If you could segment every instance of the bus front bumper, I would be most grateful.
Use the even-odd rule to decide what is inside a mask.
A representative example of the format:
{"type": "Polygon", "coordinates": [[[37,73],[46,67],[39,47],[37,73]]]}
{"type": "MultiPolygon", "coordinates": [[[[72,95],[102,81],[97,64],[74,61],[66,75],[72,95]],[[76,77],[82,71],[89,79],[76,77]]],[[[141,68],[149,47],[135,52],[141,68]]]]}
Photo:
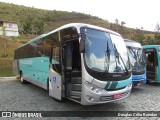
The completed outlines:
{"type": "Polygon", "coordinates": [[[145,74],[143,75],[132,75],[132,80],[133,88],[135,86],[139,86],[145,84],[146,82],[146,75],[145,74]]]}
{"type": "Polygon", "coordinates": [[[132,84],[130,84],[124,88],[120,90],[112,91],[108,91],[104,90],[103,92],[99,94],[100,93],[96,93],[91,90],[85,85],[83,87],[83,91],[85,92],[82,92],[81,100],[81,104],[84,105],[90,105],[99,104],[111,102],[115,101],[128,97],[130,95],[132,87],[132,84]]]}

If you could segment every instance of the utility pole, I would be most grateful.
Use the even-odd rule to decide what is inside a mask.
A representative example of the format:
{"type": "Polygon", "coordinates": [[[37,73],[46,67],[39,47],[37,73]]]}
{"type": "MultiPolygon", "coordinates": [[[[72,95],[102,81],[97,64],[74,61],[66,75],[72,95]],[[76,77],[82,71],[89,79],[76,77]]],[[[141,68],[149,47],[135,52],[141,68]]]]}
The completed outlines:
{"type": "Polygon", "coordinates": [[[7,57],[7,44],[6,31],[6,27],[4,25],[2,28],[3,33],[4,45],[4,55],[2,56],[7,57]]]}

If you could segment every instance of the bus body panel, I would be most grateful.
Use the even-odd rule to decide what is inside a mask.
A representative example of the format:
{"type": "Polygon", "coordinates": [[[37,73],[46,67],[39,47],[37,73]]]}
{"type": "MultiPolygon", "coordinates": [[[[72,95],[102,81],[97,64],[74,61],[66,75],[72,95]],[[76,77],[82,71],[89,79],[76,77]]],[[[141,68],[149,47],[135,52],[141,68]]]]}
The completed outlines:
{"type": "MultiPolygon", "coordinates": [[[[157,80],[158,81],[160,82],[160,62],[158,62],[158,66],[156,70],[157,70],[156,74],[157,80]]],[[[160,61],[160,51],[158,54],[158,61],[160,61]]]]}
{"type": "Polygon", "coordinates": [[[19,62],[19,68],[22,72],[23,76],[24,77],[30,82],[37,84],[39,84],[41,87],[46,88],[47,82],[47,80],[49,76],[49,58],[45,57],[35,57],[37,58],[32,58],[20,59],[19,62]]]}
{"type": "Polygon", "coordinates": [[[146,83],[146,72],[145,74],[139,75],[132,75],[132,83],[134,86],[141,85],[146,83]]]}

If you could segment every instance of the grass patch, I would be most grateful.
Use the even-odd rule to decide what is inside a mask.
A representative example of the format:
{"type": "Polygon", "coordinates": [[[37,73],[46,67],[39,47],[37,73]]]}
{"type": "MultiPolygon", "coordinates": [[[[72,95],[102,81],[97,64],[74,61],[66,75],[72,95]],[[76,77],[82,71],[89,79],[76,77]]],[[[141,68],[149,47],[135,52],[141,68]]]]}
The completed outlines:
{"type": "Polygon", "coordinates": [[[12,71],[0,71],[0,77],[8,77],[15,76],[12,71]]]}
{"type": "Polygon", "coordinates": [[[13,71],[13,59],[11,58],[1,58],[0,61],[0,77],[5,77],[14,76],[13,71]]]}
{"type": "Polygon", "coordinates": [[[4,46],[5,44],[4,37],[0,36],[0,77],[5,77],[14,76],[13,71],[13,65],[14,51],[15,49],[25,43],[29,40],[28,36],[22,35],[21,36],[15,37],[6,37],[7,41],[7,48],[6,46],[7,57],[5,57],[3,56],[5,51],[4,52],[5,48],[4,46]]]}

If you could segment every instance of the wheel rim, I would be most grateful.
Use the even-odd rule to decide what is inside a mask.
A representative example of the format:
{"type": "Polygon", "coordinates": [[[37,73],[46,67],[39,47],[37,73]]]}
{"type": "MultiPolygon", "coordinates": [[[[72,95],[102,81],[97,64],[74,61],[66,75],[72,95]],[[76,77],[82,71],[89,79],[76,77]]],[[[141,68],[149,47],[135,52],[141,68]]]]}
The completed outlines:
{"type": "Polygon", "coordinates": [[[20,80],[22,81],[20,82],[23,82],[23,78],[22,75],[20,80]]]}

